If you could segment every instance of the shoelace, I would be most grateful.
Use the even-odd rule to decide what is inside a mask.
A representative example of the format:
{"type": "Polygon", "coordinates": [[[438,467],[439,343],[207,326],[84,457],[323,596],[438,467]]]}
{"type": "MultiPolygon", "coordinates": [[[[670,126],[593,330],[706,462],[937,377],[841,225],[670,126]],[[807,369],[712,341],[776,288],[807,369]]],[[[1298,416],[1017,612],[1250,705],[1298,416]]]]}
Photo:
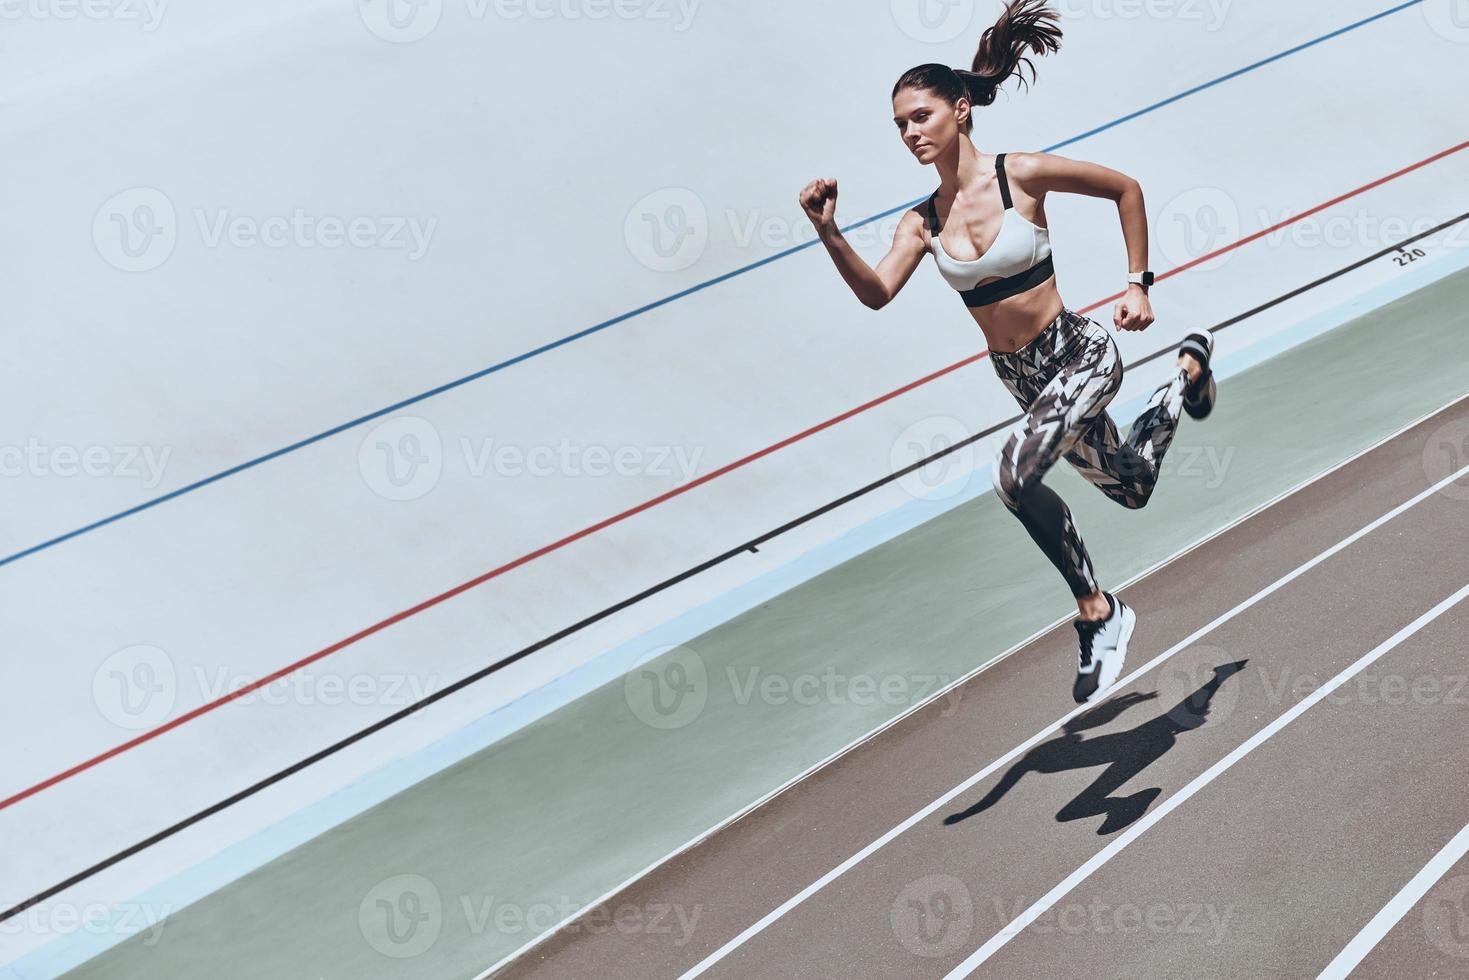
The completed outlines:
{"type": "Polygon", "coordinates": [[[1081,668],[1086,668],[1091,664],[1093,657],[1092,643],[1094,638],[1104,625],[1104,621],[1093,621],[1075,620],[1074,625],[1078,632],[1080,641],[1079,664],[1081,668]]]}

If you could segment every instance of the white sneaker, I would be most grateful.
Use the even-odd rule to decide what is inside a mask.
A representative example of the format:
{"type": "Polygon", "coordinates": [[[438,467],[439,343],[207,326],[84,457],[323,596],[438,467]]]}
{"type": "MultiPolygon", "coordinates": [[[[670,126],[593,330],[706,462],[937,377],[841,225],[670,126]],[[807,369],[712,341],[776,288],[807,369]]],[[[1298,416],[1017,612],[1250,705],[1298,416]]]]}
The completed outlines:
{"type": "Polygon", "coordinates": [[[1111,605],[1111,613],[1108,619],[1099,621],[1075,620],[1079,642],[1078,669],[1073,688],[1073,698],[1078,703],[1089,703],[1097,700],[1115,684],[1121,673],[1125,661],[1127,644],[1135,627],[1136,617],[1132,609],[1110,593],[1103,593],[1111,605]]]}

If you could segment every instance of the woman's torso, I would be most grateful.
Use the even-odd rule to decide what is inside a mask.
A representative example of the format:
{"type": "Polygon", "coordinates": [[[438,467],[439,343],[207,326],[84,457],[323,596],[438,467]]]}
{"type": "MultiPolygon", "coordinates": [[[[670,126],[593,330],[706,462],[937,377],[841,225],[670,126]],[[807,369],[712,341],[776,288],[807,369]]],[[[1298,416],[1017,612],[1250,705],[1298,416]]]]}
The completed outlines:
{"type": "MultiPolygon", "coordinates": [[[[941,188],[933,200],[939,231],[936,249],[932,230],[933,220],[924,213],[924,239],[946,279],[956,287],[966,272],[1007,272],[1026,264],[1015,259],[1026,254],[1032,237],[1043,255],[1049,256],[1049,234],[1042,201],[1030,196],[1013,176],[1013,165],[1004,174],[1011,207],[1007,209],[999,172],[992,170],[988,179],[960,190],[954,198],[945,199],[941,188]],[[997,268],[996,258],[1011,268],[997,268]],[[978,243],[988,244],[982,253],[978,243]]],[[[996,301],[967,307],[983,332],[991,351],[1016,351],[1034,338],[1061,313],[1063,306],[1053,275],[1048,274],[1037,284],[996,301]]],[[[1000,281],[1003,276],[985,275],[977,280],[980,287],[1000,281]]]]}

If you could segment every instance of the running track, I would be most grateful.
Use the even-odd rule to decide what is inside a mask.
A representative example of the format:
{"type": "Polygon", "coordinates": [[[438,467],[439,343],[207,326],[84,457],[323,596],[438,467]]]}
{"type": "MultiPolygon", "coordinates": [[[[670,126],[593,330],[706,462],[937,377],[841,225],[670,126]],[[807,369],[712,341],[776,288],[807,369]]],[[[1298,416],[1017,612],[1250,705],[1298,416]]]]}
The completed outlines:
{"type": "Polygon", "coordinates": [[[538,977],[909,978],[1108,976],[1463,976],[1469,968],[1461,905],[1469,884],[1469,786],[1464,781],[1462,742],[1469,706],[1469,538],[1469,466],[1437,481],[1424,470],[1443,433],[1469,426],[1469,398],[1465,398],[1252,516],[1120,591],[1140,613],[1127,675],[1103,704],[1083,710],[1069,700],[1075,641],[1069,629],[1052,629],[589,911],[677,909],[693,929],[610,929],[582,917],[492,975],[510,980],[538,977]]]}

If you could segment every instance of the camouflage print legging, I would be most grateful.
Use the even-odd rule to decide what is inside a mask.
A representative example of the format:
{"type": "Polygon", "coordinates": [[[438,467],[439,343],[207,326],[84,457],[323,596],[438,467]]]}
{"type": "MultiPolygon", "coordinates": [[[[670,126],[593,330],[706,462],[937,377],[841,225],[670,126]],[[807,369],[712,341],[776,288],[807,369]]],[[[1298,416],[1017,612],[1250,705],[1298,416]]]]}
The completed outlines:
{"type": "Polygon", "coordinates": [[[1123,366],[1115,341],[1099,323],[1065,308],[1043,332],[1018,351],[990,354],[995,371],[1025,412],[1002,445],[995,465],[995,489],[1007,508],[1015,513],[1078,598],[1100,591],[1091,562],[1066,503],[1041,481],[1057,460],[1063,457],[1107,496],[1129,508],[1143,508],[1154,489],[1162,460],[1176,430],[1188,375],[1180,368],[1154,393],[1124,442],[1106,408],[1122,384],[1123,366]]]}

